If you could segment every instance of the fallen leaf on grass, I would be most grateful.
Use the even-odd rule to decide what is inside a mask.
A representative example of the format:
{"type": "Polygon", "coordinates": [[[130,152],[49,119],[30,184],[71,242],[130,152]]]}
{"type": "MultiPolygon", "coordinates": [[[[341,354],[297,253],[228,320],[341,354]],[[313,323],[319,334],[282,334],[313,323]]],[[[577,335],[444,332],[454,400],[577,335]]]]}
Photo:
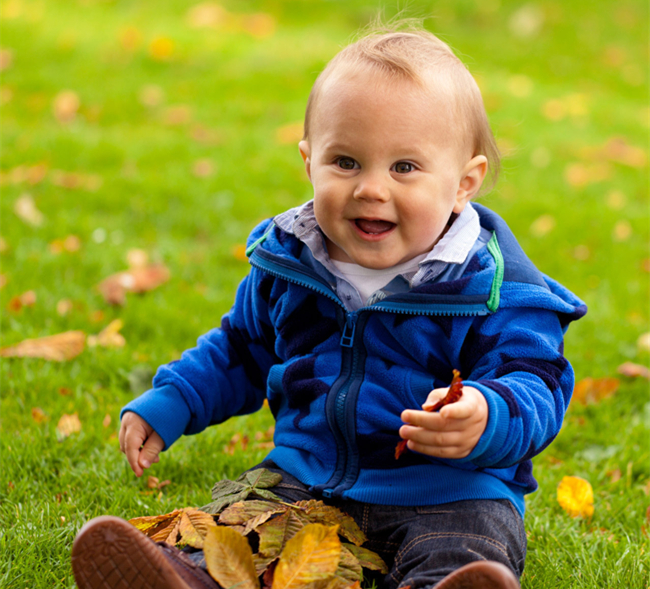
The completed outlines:
{"type": "Polygon", "coordinates": [[[572,517],[590,517],[594,514],[593,497],[593,490],[589,482],[579,477],[569,476],[565,476],[560,482],[557,489],[557,500],[561,507],[572,517]]]}
{"type": "Polygon", "coordinates": [[[642,377],[650,380],[650,370],[648,367],[638,364],[630,362],[626,362],[619,366],[617,371],[624,376],[632,378],[642,377]]]}
{"type": "Polygon", "coordinates": [[[31,290],[25,292],[18,296],[12,297],[8,303],[7,308],[12,312],[18,312],[24,307],[31,307],[35,305],[37,300],[37,296],[35,291],[31,290]]]}
{"type": "Polygon", "coordinates": [[[585,405],[589,403],[596,403],[613,395],[618,390],[620,383],[619,379],[611,377],[597,378],[588,377],[576,383],[574,388],[572,400],[585,405]]]}
{"type": "Polygon", "coordinates": [[[94,347],[99,346],[109,348],[120,347],[124,347],[126,343],[125,339],[119,332],[123,326],[123,319],[115,319],[97,335],[89,335],[87,339],[87,343],[89,347],[94,347]]]}
{"type": "Polygon", "coordinates": [[[228,589],[236,586],[239,589],[259,589],[258,575],[254,566],[252,550],[246,538],[234,530],[227,527],[216,526],[208,531],[204,544],[204,554],[208,572],[221,586],[228,589]]]}
{"type": "Polygon", "coordinates": [[[47,421],[48,417],[40,407],[35,407],[31,409],[31,414],[34,421],[39,424],[44,422],[47,421]]]}
{"type": "Polygon", "coordinates": [[[641,350],[648,352],[650,352],[650,331],[641,335],[637,340],[637,347],[641,350]]]}
{"type": "Polygon", "coordinates": [[[320,524],[309,524],[288,541],[281,555],[275,570],[272,589],[298,589],[308,584],[326,580],[334,576],[341,557],[341,544],[338,534],[338,526],[327,526],[320,524]]]}
{"type": "Polygon", "coordinates": [[[205,512],[191,508],[185,508],[160,516],[148,516],[130,519],[129,522],[156,542],[163,541],[171,545],[182,544],[200,549],[204,548],[204,540],[210,529],[217,527],[213,517],[205,512]]]}
{"type": "Polygon", "coordinates": [[[79,419],[78,412],[73,414],[63,414],[59,420],[56,429],[57,433],[61,439],[65,438],[71,435],[71,434],[80,432],[82,427],[79,419]]]}
{"type": "Polygon", "coordinates": [[[97,287],[107,303],[114,305],[124,305],[127,292],[136,293],[143,293],[155,289],[170,279],[170,271],[164,265],[152,265],[145,267],[138,267],[114,274],[102,281],[97,287]]]}
{"type": "Polygon", "coordinates": [[[38,210],[31,195],[27,194],[22,194],[16,201],[14,205],[14,212],[20,219],[30,225],[37,227],[41,226],[44,222],[44,216],[42,212],[38,210]]]}
{"type": "Polygon", "coordinates": [[[58,93],[55,97],[52,106],[52,110],[55,117],[60,123],[70,123],[76,116],[80,106],[80,101],[78,95],[73,91],[69,90],[65,90],[58,93]]]}
{"type": "Polygon", "coordinates": [[[41,358],[46,360],[62,362],[73,358],[82,353],[85,347],[86,336],[84,332],[80,331],[70,331],[59,334],[36,339],[27,339],[13,346],[5,347],[0,349],[0,356],[5,357],[26,357],[41,358]]]}
{"type": "Polygon", "coordinates": [[[102,425],[104,428],[108,428],[110,425],[112,421],[110,414],[106,414],[102,421],[102,425]]]}
{"type": "Polygon", "coordinates": [[[227,11],[221,6],[215,2],[208,1],[197,4],[188,11],[186,18],[189,26],[195,28],[216,28],[225,23],[227,19],[228,15],[227,11]]]}
{"type": "Polygon", "coordinates": [[[161,483],[157,477],[150,475],[147,480],[147,484],[148,488],[153,489],[160,490],[172,482],[169,480],[164,480],[161,483]]]}
{"type": "Polygon", "coordinates": [[[165,61],[170,59],[174,52],[174,42],[172,39],[165,37],[158,37],[153,39],[149,45],[149,53],[152,58],[159,61],[165,61]]]}

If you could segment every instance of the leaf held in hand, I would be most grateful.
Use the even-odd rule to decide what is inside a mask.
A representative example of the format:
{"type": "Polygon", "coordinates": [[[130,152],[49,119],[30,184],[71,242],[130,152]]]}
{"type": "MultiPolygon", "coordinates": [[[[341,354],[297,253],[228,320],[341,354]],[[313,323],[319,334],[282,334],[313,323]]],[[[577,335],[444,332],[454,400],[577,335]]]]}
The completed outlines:
{"type": "Polygon", "coordinates": [[[41,358],[46,360],[62,362],[73,358],[82,353],[85,347],[86,337],[85,333],[81,331],[69,331],[58,334],[41,338],[24,340],[13,346],[5,347],[0,349],[0,356],[5,357],[28,357],[41,358]]]}
{"type": "Polygon", "coordinates": [[[281,555],[275,571],[272,589],[297,589],[314,582],[327,580],[335,575],[341,556],[341,545],[338,535],[338,526],[331,527],[318,524],[309,524],[288,541],[281,555]]]}
{"type": "Polygon", "coordinates": [[[579,477],[569,476],[565,476],[560,482],[557,489],[557,500],[561,507],[572,517],[591,517],[594,512],[594,502],[592,486],[588,481],[579,477]]]}
{"type": "MultiPolygon", "coordinates": [[[[459,371],[453,368],[453,377],[449,388],[445,397],[431,406],[424,406],[422,410],[429,412],[436,412],[446,405],[457,402],[462,396],[463,383],[459,371]]],[[[401,440],[397,445],[395,451],[395,460],[399,459],[402,454],[407,450],[407,440],[401,440]]]]}
{"type": "Polygon", "coordinates": [[[225,589],[237,587],[237,589],[259,589],[258,575],[253,564],[253,554],[246,538],[234,530],[223,526],[217,526],[209,530],[204,543],[204,554],[208,571],[212,577],[225,589]]]}

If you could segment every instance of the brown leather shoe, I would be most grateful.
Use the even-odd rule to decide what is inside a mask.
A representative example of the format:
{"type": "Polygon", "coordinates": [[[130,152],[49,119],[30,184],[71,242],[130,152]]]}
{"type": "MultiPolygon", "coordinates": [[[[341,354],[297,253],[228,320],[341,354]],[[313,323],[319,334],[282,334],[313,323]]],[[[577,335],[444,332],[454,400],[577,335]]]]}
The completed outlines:
{"type": "Polygon", "coordinates": [[[435,589],[520,589],[520,585],[518,579],[510,569],[503,564],[491,561],[477,561],[464,566],[451,573],[435,586],[435,589]]]}
{"type": "Polygon", "coordinates": [[[219,585],[202,569],[194,564],[186,555],[177,549],[165,544],[157,544],[126,521],[116,517],[102,516],[93,519],[85,524],[77,535],[72,548],[72,568],[79,589],[220,589],[219,585]]]}

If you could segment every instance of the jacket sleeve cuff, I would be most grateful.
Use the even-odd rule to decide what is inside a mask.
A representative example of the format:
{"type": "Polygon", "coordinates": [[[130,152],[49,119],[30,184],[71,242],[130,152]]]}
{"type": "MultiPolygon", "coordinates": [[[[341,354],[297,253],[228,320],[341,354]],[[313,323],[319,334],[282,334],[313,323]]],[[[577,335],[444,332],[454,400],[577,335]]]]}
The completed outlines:
{"type": "Polygon", "coordinates": [[[164,450],[168,449],[175,441],[183,435],[191,419],[191,413],[181,393],[173,385],[167,385],[149,390],[125,406],[121,411],[120,420],[126,411],[133,412],[146,421],[162,439],[165,444],[164,450]]]}
{"type": "Polygon", "coordinates": [[[459,462],[472,462],[479,466],[489,466],[489,464],[483,464],[482,459],[499,453],[507,437],[510,424],[510,412],[507,404],[501,396],[491,389],[480,383],[471,381],[464,381],[464,385],[471,386],[477,389],[482,393],[486,400],[488,405],[488,418],[485,430],[471,453],[466,457],[459,460],[459,462]]]}

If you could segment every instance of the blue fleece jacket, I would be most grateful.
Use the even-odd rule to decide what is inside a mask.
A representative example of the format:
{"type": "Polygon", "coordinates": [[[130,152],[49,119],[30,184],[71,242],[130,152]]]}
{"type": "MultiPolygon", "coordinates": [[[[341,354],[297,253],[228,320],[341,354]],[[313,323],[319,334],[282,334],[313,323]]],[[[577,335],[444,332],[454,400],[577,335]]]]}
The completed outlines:
{"type": "Polygon", "coordinates": [[[540,273],[525,255],[504,221],[483,206],[475,205],[487,243],[472,254],[460,270],[399,294],[394,294],[354,312],[347,311],[328,282],[303,260],[304,243],[266,220],[249,237],[250,272],[238,288],[235,303],[219,327],[200,337],[196,347],[183,353],[181,359],[161,367],[154,378],[154,388],[123,408],[143,417],[163,439],[167,448],[182,434],[195,434],[232,416],[258,411],[266,397],[277,422],[271,460],[326,497],[341,497],[369,503],[406,506],[438,504],[467,499],[509,499],[523,516],[525,494],[536,490],[531,460],[557,436],[573,389],[573,370],[563,355],[563,336],[569,323],[586,314],[585,304],[561,285],[540,273]],[[466,384],[483,392],[490,410],[486,429],[470,456],[462,459],[438,459],[407,451],[398,461],[393,457],[404,408],[420,408],[431,389],[450,385],[453,368],[459,369],[466,384]]]}

